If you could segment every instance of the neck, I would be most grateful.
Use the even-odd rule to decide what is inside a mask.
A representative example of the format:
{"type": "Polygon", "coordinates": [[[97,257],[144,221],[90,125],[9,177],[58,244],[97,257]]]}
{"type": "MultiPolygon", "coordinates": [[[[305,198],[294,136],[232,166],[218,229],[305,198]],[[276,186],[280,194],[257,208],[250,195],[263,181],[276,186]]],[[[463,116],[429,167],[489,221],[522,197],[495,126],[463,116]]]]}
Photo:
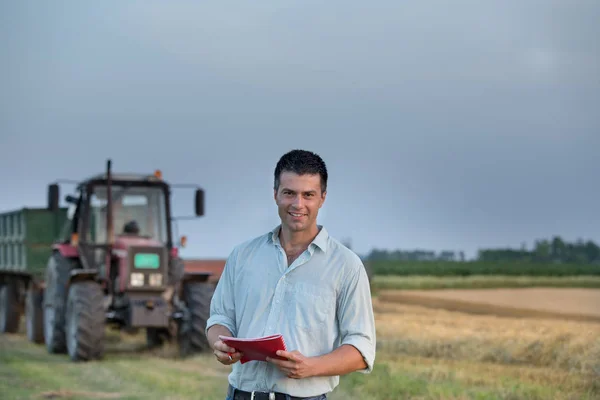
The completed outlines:
{"type": "Polygon", "coordinates": [[[307,247],[314,239],[319,233],[319,229],[317,224],[310,228],[310,230],[297,232],[291,231],[288,229],[286,229],[282,224],[279,235],[280,241],[283,247],[286,251],[290,250],[299,249],[303,249],[307,247]]]}

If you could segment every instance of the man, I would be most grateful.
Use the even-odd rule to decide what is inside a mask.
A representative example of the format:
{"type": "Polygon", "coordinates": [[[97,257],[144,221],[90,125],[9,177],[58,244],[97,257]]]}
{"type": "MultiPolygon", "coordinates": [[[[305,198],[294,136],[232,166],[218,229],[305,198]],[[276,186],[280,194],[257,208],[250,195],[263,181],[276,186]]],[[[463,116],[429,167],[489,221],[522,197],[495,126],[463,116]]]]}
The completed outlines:
{"type": "Polygon", "coordinates": [[[207,336],[217,360],[223,364],[233,366],[229,379],[228,400],[249,399],[323,399],[339,384],[339,376],[355,371],[370,373],[374,363],[376,338],[370,290],[366,271],[359,257],[328,234],[325,228],[317,223],[317,215],[326,198],[328,173],[324,162],[317,154],[302,150],[293,150],[282,156],[276,166],[274,176],[274,196],[281,222],[274,230],[236,246],[228,258],[211,303],[210,316],[207,322],[207,336]],[[243,337],[257,337],[282,333],[288,349],[277,354],[287,360],[251,361],[242,365],[239,361],[242,355],[219,340],[219,335],[243,337]]]}
{"type": "Polygon", "coordinates": [[[124,225],[123,230],[123,234],[130,235],[139,235],[140,233],[139,225],[138,225],[137,221],[133,220],[130,221],[124,225]]]}

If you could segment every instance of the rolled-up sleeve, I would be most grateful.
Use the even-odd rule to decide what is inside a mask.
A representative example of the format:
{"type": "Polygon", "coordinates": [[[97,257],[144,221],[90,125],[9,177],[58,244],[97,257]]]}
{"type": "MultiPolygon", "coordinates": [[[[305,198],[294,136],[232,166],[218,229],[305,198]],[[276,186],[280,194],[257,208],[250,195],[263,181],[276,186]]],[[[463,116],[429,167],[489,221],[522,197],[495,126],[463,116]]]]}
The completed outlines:
{"type": "Polygon", "coordinates": [[[361,261],[355,261],[358,265],[347,279],[340,294],[340,300],[338,304],[339,325],[341,337],[341,345],[345,344],[354,346],[361,354],[367,366],[366,368],[357,372],[368,373],[372,372],[374,364],[376,352],[376,332],[372,302],[369,281],[364,267],[361,261]]]}
{"type": "Polygon", "coordinates": [[[231,332],[233,336],[237,336],[235,308],[235,301],[234,297],[235,291],[234,282],[236,261],[237,257],[237,250],[234,249],[226,261],[224,269],[217,285],[211,301],[210,310],[210,315],[207,321],[206,328],[206,334],[211,326],[219,324],[226,327],[231,332]]]}

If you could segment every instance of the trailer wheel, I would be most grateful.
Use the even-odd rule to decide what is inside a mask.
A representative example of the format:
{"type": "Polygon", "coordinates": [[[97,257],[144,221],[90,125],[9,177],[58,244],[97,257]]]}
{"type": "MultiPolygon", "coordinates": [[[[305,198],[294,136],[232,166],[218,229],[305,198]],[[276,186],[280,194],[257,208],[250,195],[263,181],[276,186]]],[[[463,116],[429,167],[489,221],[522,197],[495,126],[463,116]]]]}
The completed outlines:
{"type": "Polygon", "coordinates": [[[102,289],[98,283],[91,281],[82,281],[71,284],[68,295],[66,310],[66,346],[71,360],[76,361],[84,361],[103,358],[104,350],[105,326],[105,312],[103,303],[104,295],[102,289]]]}
{"type": "Polygon", "coordinates": [[[65,338],[65,312],[67,292],[67,285],[71,268],[69,260],[62,256],[60,253],[56,252],[50,258],[47,266],[45,279],[46,281],[46,286],[44,298],[44,313],[43,317],[44,325],[44,337],[46,346],[49,353],[65,353],[66,349],[65,338]]]}
{"type": "Polygon", "coordinates": [[[210,314],[210,304],[214,291],[214,285],[203,282],[186,282],[183,286],[183,299],[186,306],[184,313],[184,317],[179,327],[178,336],[179,351],[182,356],[187,356],[194,353],[206,351],[210,348],[205,332],[206,325],[210,314]]]}
{"type": "Polygon", "coordinates": [[[28,289],[25,302],[26,302],[26,326],[27,336],[30,341],[34,343],[44,343],[43,309],[42,305],[43,301],[43,294],[42,290],[34,288],[31,284],[28,289]]]}
{"type": "Polygon", "coordinates": [[[0,333],[15,333],[18,331],[20,319],[17,291],[16,285],[12,281],[8,281],[0,286],[0,333]]]}

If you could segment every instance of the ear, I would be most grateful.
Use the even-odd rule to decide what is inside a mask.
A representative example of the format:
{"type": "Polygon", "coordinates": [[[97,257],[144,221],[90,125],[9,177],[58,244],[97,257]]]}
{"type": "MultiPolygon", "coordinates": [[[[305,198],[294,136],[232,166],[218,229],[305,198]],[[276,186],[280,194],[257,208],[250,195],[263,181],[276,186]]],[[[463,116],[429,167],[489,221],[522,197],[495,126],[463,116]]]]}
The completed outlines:
{"type": "Polygon", "coordinates": [[[322,207],[326,199],[327,192],[323,192],[321,196],[321,203],[319,207],[320,208],[322,207]]]}
{"type": "Polygon", "coordinates": [[[273,197],[275,201],[276,203],[277,201],[277,190],[275,189],[273,189],[273,197]]]}

